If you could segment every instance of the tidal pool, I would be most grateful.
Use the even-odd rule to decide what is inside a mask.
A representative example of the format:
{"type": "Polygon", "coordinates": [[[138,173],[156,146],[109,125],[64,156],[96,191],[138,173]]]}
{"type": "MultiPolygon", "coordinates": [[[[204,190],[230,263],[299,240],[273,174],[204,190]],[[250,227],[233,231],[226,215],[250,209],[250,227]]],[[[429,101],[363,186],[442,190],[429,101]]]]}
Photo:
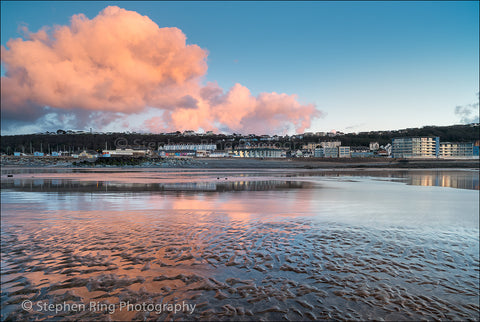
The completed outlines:
{"type": "Polygon", "coordinates": [[[235,320],[381,319],[390,320],[447,319],[452,320],[479,319],[479,191],[478,170],[371,170],[355,171],[271,170],[77,169],[35,169],[3,168],[2,172],[1,209],[1,296],[2,320],[158,320],[170,319],[235,320]]]}

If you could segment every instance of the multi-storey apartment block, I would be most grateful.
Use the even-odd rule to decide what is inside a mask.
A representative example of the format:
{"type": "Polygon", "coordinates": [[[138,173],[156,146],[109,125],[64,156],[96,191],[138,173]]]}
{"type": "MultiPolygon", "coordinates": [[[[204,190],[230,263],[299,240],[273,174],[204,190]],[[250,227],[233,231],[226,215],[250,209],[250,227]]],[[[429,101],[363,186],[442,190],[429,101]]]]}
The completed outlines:
{"type": "Polygon", "coordinates": [[[392,139],[392,157],[397,158],[434,158],[439,156],[440,137],[405,137],[403,138],[396,138],[392,139]]]}

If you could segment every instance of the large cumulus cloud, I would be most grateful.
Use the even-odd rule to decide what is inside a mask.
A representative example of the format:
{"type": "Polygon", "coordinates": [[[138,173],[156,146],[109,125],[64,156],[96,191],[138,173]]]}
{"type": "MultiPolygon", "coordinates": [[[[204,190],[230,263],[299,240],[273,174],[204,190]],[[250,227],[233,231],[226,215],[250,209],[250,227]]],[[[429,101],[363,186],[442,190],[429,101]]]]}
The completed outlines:
{"type": "Polygon", "coordinates": [[[266,133],[285,132],[291,129],[301,132],[310,126],[311,119],[321,115],[314,105],[301,105],[295,95],[264,93],[254,97],[244,85],[236,84],[226,92],[215,83],[204,84],[207,67],[208,52],[196,45],[187,44],[185,35],[177,28],[161,28],[147,17],[111,5],[90,20],[82,14],[72,16],[70,25],[45,27],[33,34],[27,30],[25,38],[10,39],[1,49],[2,62],[6,71],[1,83],[2,125],[4,121],[19,122],[40,122],[48,114],[62,126],[61,120],[67,118],[77,126],[85,127],[93,124],[98,128],[107,127],[109,121],[122,119],[126,125],[131,118],[142,119],[143,128],[150,131],[181,130],[187,129],[222,130],[229,132],[257,132],[266,133]]]}

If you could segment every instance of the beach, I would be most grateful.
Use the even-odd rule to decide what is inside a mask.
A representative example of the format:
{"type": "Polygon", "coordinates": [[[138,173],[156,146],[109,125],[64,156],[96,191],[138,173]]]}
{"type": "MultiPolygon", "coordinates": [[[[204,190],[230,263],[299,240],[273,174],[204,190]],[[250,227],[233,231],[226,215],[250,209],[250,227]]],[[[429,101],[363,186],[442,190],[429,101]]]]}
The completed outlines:
{"type": "Polygon", "coordinates": [[[159,319],[204,320],[399,320],[444,319],[453,320],[478,319],[479,212],[478,169],[293,169],[89,168],[15,168],[2,168],[2,320],[47,320],[53,318],[83,320],[155,320],[159,319]]]}

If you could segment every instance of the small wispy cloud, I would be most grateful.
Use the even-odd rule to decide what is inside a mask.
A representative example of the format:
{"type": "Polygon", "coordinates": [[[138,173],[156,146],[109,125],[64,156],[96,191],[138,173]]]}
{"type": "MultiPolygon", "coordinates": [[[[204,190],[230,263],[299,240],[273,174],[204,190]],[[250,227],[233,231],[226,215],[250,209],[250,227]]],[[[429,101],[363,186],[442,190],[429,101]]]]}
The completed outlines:
{"type": "Polygon", "coordinates": [[[352,125],[345,127],[345,130],[353,130],[360,127],[364,126],[367,123],[362,123],[358,124],[352,125]]]}
{"type": "MultiPolygon", "coordinates": [[[[477,123],[479,122],[479,103],[478,101],[475,103],[469,104],[456,106],[455,109],[455,114],[460,117],[460,122],[464,124],[477,123]]],[[[477,98],[479,98],[479,92],[477,92],[477,98]]]]}

